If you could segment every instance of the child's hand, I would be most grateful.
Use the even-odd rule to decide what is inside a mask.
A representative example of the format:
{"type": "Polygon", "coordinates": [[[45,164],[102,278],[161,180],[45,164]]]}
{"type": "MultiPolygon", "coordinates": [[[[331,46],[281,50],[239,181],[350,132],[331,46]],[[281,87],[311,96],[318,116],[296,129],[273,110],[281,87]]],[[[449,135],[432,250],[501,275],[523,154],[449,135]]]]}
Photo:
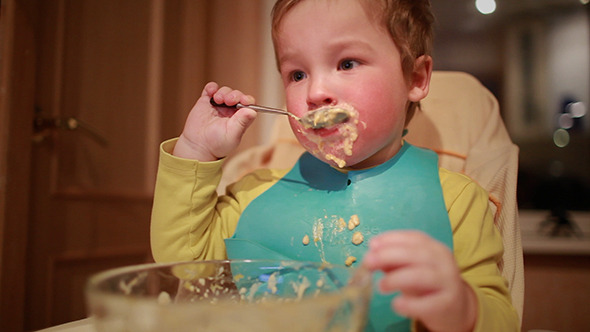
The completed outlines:
{"type": "Polygon", "coordinates": [[[430,237],[424,233],[416,231],[391,231],[379,235],[370,240],[368,251],[362,262],[371,270],[381,270],[384,274],[378,285],[381,291],[385,293],[398,291],[402,293],[392,301],[392,307],[400,314],[418,320],[431,331],[472,331],[476,320],[477,312],[477,302],[474,292],[462,279],[452,253],[446,246],[430,237]]]}
{"type": "Polygon", "coordinates": [[[256,112],[247,108],[236,110],[228,108],[214,108],[209,101],[213,97],[216,103],[232,106],[238,103],[249,105],[255,102],[254,98],[239,91],[226,87],[219,88],[218,84],[210,81],[204,88],[201,96],[191,110],[189,114],[182,133],[179,138],[173,152],[174,156],[202,161],[213,161],[226,156],[238,146],[245,131],[256,117],[256,112]]]}

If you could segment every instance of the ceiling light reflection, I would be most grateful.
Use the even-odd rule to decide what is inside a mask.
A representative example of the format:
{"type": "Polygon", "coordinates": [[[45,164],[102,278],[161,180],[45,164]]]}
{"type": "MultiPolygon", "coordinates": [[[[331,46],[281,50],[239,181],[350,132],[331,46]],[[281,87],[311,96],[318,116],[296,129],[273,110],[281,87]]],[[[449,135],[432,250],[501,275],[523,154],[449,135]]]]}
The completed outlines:
{"type": "Polygon", "coordinates": [[[496,9],[496,4],[495,0],[475,0],[475,5],[478,11],[483,14],[485,15],[493,13],[496,9]]]}

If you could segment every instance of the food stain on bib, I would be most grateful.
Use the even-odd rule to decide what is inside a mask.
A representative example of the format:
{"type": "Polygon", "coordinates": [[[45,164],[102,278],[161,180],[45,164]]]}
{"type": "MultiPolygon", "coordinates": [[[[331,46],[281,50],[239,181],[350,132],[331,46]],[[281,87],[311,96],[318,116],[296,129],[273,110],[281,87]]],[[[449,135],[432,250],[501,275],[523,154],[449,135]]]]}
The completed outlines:
{"type": "MultiPolygon", "coordinates": [[[[364,234],[356,228],[361,224],[357,214],[350,216],[348,224],[343,217],[335,215],[328,217],[319,218],[313,223],[312,230],[314,244],[318,251],[322,262],[326,263],[351,265],[356,261],[355,257],[351,255],[351,245],[358,246],[364,242],[364,234]],[[343,262],[327,262],[325,249],[331,247],[336,247],[341,248],[342,253],[347,257],[343,262]]],[[[307,234],[303,238],[302,243],[305,247],[311,242],[307,234]]]]}

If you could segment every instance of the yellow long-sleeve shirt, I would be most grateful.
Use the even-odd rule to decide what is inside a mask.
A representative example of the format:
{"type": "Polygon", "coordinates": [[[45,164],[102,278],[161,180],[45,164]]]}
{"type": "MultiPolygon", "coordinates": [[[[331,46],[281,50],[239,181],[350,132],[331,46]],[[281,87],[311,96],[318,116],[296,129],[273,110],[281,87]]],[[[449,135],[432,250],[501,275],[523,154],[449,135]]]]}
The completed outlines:
{"type": "MultiPolygon", "coordinates": [[[[224,239],[232,236],[242,212],[250,202],[269,188],[286,174],[287,170],[276,170],[262,169],[248,175],[236,183],[228,187],[226,195],[218,197],[216,191],[222,172],[222,161],[202,162],[175,157],[171,154],[176,140],[169,140],[161,144],[160,158],[151,223],[151,242],[154,259],[159,262],[216,259],[226,259],[224,239]]],[[[467,177],[441,168],[439,175],[453,234],[454,255],[463,278],[474,290],[478,301],[478,316],[475,331],[519,331],[519,318],[511,303],[506,283],[497,266],[502,256],[502,238],[494,225],[488,202],[488,193],[467,177]]]]}

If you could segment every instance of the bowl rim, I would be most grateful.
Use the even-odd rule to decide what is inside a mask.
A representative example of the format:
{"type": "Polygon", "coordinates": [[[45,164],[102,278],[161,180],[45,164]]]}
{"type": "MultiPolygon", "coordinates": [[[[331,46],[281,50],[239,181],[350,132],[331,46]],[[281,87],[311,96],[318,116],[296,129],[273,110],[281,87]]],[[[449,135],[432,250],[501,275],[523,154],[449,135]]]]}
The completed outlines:
{"type": "Polygon", "coordinates": [[[345,270],[351,270],[351,277],[358,267],[352,267],[341,264],[336,264],[325,262],[294,260],[272,259],[223,259],[219,260],[195,260],[168,262],[157,262],[140,264],[117,267],[98,272],[90,276],[86,282],[85,289],[85,294],[100,294],[101,296],[118,297],[128,297],[127,295],[102,291],[98,288],[102,282],[111,278],[133,272],[138,272],[152,270],[169,267],[196,264],[220,264],[243,263],[272,263],[278,266],[278,264],[286,266],[296,265],[299,266],[316,266],[319,268],[337,268],[345,270]]]}

